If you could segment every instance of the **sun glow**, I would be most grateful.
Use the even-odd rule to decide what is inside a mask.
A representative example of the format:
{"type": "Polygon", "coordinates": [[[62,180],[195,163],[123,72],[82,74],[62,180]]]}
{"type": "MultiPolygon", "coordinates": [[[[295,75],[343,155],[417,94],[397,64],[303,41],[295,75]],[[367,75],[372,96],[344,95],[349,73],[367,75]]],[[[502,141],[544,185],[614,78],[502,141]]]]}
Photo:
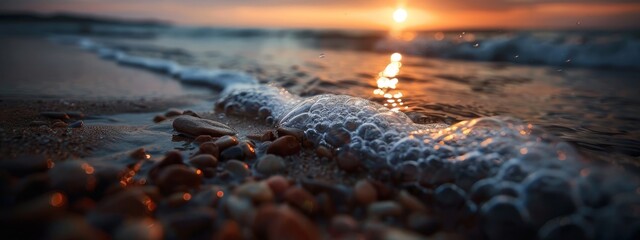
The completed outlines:
{"type": "Polygon", "coordinates": [[[408,16],[408,14],[406,10],[402,8],[399,8],[395,10],[393,14],[393,18],[395,22],[400,23],[405,22],[408,16]]]}

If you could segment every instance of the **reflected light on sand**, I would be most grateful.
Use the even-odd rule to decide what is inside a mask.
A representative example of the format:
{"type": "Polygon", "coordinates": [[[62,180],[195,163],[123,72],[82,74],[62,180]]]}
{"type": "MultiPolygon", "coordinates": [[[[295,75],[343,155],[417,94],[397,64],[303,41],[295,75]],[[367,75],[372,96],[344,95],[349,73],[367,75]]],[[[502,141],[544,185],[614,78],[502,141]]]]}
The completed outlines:
{"type": "Polygon", "coordinates": [[[373,90],[373,94],[377,96],[381,96],[386,99],[383,101],[383,105],[389,108],[393,111],[398,111],[402,109],[407,109],[402,100],[403,95],[401,91],[395,90],[399,81],[396,77],[400,72],[402,56],[400,53],[393,53],[390,57],[390,62],[383,71],[379,73],[376,81],[377,85],[377,89],[373,90]]]}

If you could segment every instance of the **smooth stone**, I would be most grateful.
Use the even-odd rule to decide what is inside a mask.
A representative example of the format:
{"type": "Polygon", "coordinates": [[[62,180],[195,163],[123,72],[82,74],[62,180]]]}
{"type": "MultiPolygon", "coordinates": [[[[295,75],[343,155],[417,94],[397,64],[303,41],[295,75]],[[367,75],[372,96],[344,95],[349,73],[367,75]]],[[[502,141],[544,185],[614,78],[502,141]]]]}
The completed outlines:
{"type": "Polygon", "coordinates": [[[220,151],[217,145],[216,145],[212,142],[205,142],[199,145],[199,153],[204,154],[209,154],[219,159],[220,157],[220,151]]]}
{"type": "Polygon", "coordinates": [[[441,185],[437,188],[434,193],[435,195],[436,205],[443,208],[452,209],[457,209],[461,207],[465,204],[466,198],[466,193],[462,189],[455,185],[450,183],[441,185]]]}
{"type": "Polygon", "coordinates": [[[4,170],[8,172],[13,175],[22,177],[31,174],[39,172],[45,172],[50,168],[54,166],[54,162],[42,155],[21,155],[17,157],[10,159],[5,159],[0,162],[0,169],[4,170]]]}
{"type": "Polygon", "coordinates": [[[244,160],[245,158],[245,153],[242,147],[238,146],[234,146],[223,150],[220,154],[220,159],[224,161],[236,159],[237,160],[244,160]]]}
{"type": "Polygon", "coordinates": [[[294,210],[286,206],[278,208],[278,215],[269,226],[267,235],[267,239],[295,239],[318,240],[320,239],[320,233],[314,224],[308,218],[294,210]]]}
{"type": "Polygon", "coordinates": [[[437,219],[424,213],[420,212],[414,212],[409,215],[407,222],[408,228],[412,230],[428,236],[433,234],[440,230],[440,224],[437,219]]]}
{"type": "Polygon", "coordinates": [[[267,148],[267,154],[273,154],[281,156],[286,156],[293,155],[297,153],[301,150],[301,146],[299,141],[295,137],[291,136],[285,136],[277,139],[270,144],[267,148]]]}
{"type": "Polygon", "coordinates": [[[186,115],[187,115],[195,117],[200,118],[202,117],[198,115],[198,114],[191,110],[186,110],[181,114],[186,115]]]}
{"type": "Polygon", "coordinates": [[[360,180],[355,184],[354,189],[355,198],[358,203],[365,205],[371,204],[377,200],[377,194],[376,190],[373,185],[368,182],[370,181],[364,180],[360,180]]]}
{"type": "Polygon", "coordinates": [[[84,126],[84,124],[82,120],[77,120],[79,121],[76,121],[72,123],[71,123],[67,126],[70,128],[80,128],[84,126]]]}
{"type": "Polygon", "coordinates": [[[271,175],[283,172],[286,168],[286,163],[284,159],[280,157],[275,155],[268,154],[263,156],[258,160],[258,161],[256,170],[262,174],[271,175]]]}
{"type": "Polygon", "coordinates": [[[40,115],[49,118],[54,119],[67,120],[71,118],[66,114],[67,113],[62,112],[41,112],[40,115]]]}
{"type": "Polygon", "coordinates": [[[183,111],[178,109],[177,109],[174,108],[170,109],[166,112],[165,112],[164,116],[168,118],[178,116],[183,114],[183,111]]]}
{"type": "Polygon", "coordinates": [[[122,219],[129,218],[145,218],[150,217],[155,210],[156,206],[151,197],[141,189],[134,189],[130,190],[128,189],[107,197],[99,202],[93,210],[90,216],[93,220],[97,220],[102,217],[109,216],[116,216],[122,219]],[[92,218],[97,217],[98,219],[92,218]]]}
{"type": "Polygon", "coordinates": [[[567,217],[561,217],[549,221],[540,229],[538,234],[540,239],[545,240],[553,240],[576,239],[593,239],[593,237],[588,234],[588,226],[580,221],[576,221],[575,219],[567,217]]]}
{"type": "Polygon", "coordinates": [[[523,181],[523,193],[524,205],[528,210],[534,225],[540,227],[547,221],[557,217],[572,214],[577,208],[572,196],[572,184],[570,180],[562,174],[554,172],[545,172],[541,171],[530,175],[523,181]]]}
{"type": "Polygon", "coordinates": [[[173,122],[173,128],[177,131],[189,135],[193,136],[206,135],[210,135],[214,137],[219,137],[227,135],[236,135],[236,133],[233,129],[226,125],[222,123],[211,120],[198,118],[191,116],[183,115],[176,118],[173,122]]]}
{"type": "Polygon", "coordinates": [[[525,236],[530,236],[534,233],[528,225],[529,220],[526,216],[528,215],[527,211],[519,204],[517,200],[511,197],[503,196],[499,196],[493,198],[484,204],[481,209],[482,221],[482,228],[485,234],[491,239],[519,239],[525,236]]]}
{"type": "Polygon", "coordinates": [[[167,195],[171,193],[178,192],[188,192],[192,189],[199,187],[201,182],[201,178],[196,172],[189,168],[183,165],[170,165],[161,170],[157,180],[157,184],[163,194],[167,195]]]}
{"type": "Polygon", "coordinates": [[[267,183],[263,182],[248,182],[238,187],[234,190],[234,194],[241,197],[248,198],[252,200],[254,204],[258,204],[273,201],[274,195],[267,183]]]}
{"type": "Polygon", "coordinates": [[[249,169],[247,164],[238,160],[230,160],[226,162],[225,169],[231,173],[234,176],[238,178],[244,178],[251,175],[251,173],[249,169]]]}
{"type": "Polygon", "coordinates": [[[348,151],[344,151],[344,152],[339,153],[337,157],[336,158],[336,162],[339,168],[347,172],[353,172],[357,170],[358,170],[361,165],[361,162],[355,155],[348,151]]]}
{"type": "Polygon", "coordinates": [[[171,151],[167,152],[164,158],[153,166],[149,171],[148,175],[150,179],[155,180],[156,180],[161,170],[166,167],[172,165],[184,165],[182,156],[180,152],[173,150],[175,151],[171,151]]]}
{"type": "Polygon", "coordinates": [[[255,210],[253,206],[251,199],[247,198],[240,197],[235,195],[230,195],[225,203],[225,208],[227,212],[231,219],[235,220],[243,224],[247,224],[251,223],[253,216],[254,218],[255,210]]]}
{"type": "Polygon", "coordinates": [[[324,158],[331,159],[333,156],[332,151],[328,148],[324,146],[318,146],[316,149],[316,154],[321,157],[326,157],[324,158]]]}
{"type": "Polygon", "coordinates": [[[245,239],[243,236],[242,230],[237,222],[232,220],[226,220],[222,225],[215,235],[216,236],[212,239],[233,240],[241,240],[245,239]]]}
{"type": "Polygon", "coordinates": [[[267,234],[270,228],[270,226],[279,215],[279,211],[277,207],[273,204],[262,204],[258,209],[252,223],[252,231],[256,239],[267,239],[267,234]]]}
{"type": "Polygon", "coordinates": [[[404,208],[412,212],[424,212],[427,210],[424,204],[417,198],[407,192],[407,191],[403,190],[398,194],[398,196],[395,200],[400,203],[404,208]]]}
{"type": "Polygon", "coordinates": [[[239,143],[238,139],[234,136],[223,136],[214,141],[214,144],[219,147],[217,148],[221,151],[222,151],[228,148],[236,145],[239,143]]]}
{"type": "Polygon", "coordinates": [[[66,112],[66,113],[70,118],[77,119],[83,119],[87,116],[84,113],[80,112],[76,112],[78,111],[74,112],[66,112]]]}
{"type": "Polygon", "coordinates": [[[318,206],[317,202],[312,194],[307,191],[303,188],[295,186],[290,188],[285,192],[283,197],[284,201],[306,213],[314,213],[318,210],[318,206]]]}
{"type": "Polygon", "coordinates": [[[153,120],[154,123],[158,123],[163,121],[167,119],[165,116],[160,115],[156,115],[153,119],[153,120]]]}
{"type": "Polygon", "coordinates": [[[138,148],[130,153],[129,156],[134,159],[140,160],[147,159],[147,154],[144,148],[138,148]]]}
{"type": "Polygon", "coordinates": [[[284,177],[281,175],[275,175],[277,176],[272,176],[265,180],[265,181],[274,193],[278,196],[282,196],[289,187],[290,185],[289,181],[284,177]]]}
{"type": "Polygon", "coordinates": [[[80,194],[94,190],[96,185],[96,178],[94,175],[94,168],[86,162],[79,160],[71,160],[58,163],[53,168],[48,171],[49,176],[51,180],[51,185],[53,189],[59,190],[71,195],[75,195],[80,194]]]}
{"type": "Polygon", "coordinates": [[[304,136],[304,131],[300,130],[301,129],[283,127],[279,127],[276,131],[278,137],[288,136],[292,136],[294,137],[300,142],[303,140],[304,136]]]}
{"type": "Polygon", "coordinates": [[[403,210],[401,206],[397,203],[393,201],[379,201],[381,202],[377,202],[370,204],[367,210],[369,217],[379,218],[382,217],[395,216],[399,216],[402,214],[403,210]]]}
{"type": "Polygon", "coordinates": [[[190,159],[189,162],[191,165],[199,169],[216,168],[218,163],[218,161],[213,155],[209,154],[198,154],[190,159]]]}
{"type": "Polygon", "coordinates": [[[358,231],[359,224],[358,223],[354,218],[348,215],[342,214],[338,215],[337,215],[332,218],[329,226],[329,230],[331,234],[335,237],[343,236],[344,235],[358,231]]]}
{"type": "Polygon", "coordinates": [[[194,140],[194,142],[200,144],[206,142],[213,141],[213,137],[212,137],[208,135],[201,135],[197,137],[194,140]]]}
{"type": "Polygon", "coordinates": [[[129,239],[148,240],[159,240],[163,239],[164,234],[163,228],[161,223],[149,218],[143,219],[134,219],[126,221],[115,231],[113,238],[115,240],[125,240],[129,239]]]}

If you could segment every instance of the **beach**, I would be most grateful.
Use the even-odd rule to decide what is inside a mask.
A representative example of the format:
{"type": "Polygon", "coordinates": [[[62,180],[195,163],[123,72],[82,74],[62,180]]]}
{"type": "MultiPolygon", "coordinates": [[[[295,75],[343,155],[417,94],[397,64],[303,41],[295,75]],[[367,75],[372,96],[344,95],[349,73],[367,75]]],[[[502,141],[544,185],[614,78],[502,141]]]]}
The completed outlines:
{"type": "MultiPolygon", "coordinates": [[[[393,44],[375,32],[356,37],[333,32],[262,31],[177,27],[99,28],[70,33],[67,25],[61,33],[0,35],[0,176],[2,199],[2,235],[22,239],[522,239],[634,239],[640,234],[639,129],[637,124],[637,68],[624,61],[593,62],[582,59],[590,48],[575,47],[576,56],[542,61],[523,52],[516,55],[493,49],[494,58],[470,52],[476,42],[461,42],[463,33],[450,33],[449,53],[422,51],[420,47],[438,44],[430,31],[423,45],[393,44]]],[[[502,41],[503,35],[479,32],[479,47],[502,41]]],[[[535,32],[513,37],[542,45],[535,32]]]]}

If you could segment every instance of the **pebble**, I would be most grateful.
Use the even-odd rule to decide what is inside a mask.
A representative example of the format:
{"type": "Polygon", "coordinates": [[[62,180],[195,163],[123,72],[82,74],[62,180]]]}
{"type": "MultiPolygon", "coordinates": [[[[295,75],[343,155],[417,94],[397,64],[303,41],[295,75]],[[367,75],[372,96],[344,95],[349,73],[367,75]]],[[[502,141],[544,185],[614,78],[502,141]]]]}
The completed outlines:
{"type": "Polygon", "coordinates": [[[233,136],[223,136],[214,141],[214,143],[218,148],[221,152],[222,151],[230,147],[237,145],[239,142],[237,138],[233,136]]]}
{"type": "Polygon", "coordinates": [[[427,210],[425,205],[418,199],[404,190],[402,190],[398,195],[396,201],[400,203],[404,208],[412,212],[424,212],[427,210]]]}
{"type": "Polygon", "coordinates": [[[303,188],[295,186],[297,187],[292,187],[287,190],[284,195],[283,198],[286,202],[295,207],[306,213],[310,214],[316,212],[318,208],[318,205],[313,195],[307,191],[303,188]]]}
{"type": "Polygon", "coordinates": [[[94,175],[94,168],[86,162],[79,160],[70,160],[62,162],[56,164],[48,173],[51,180],[51,188],[62,191],[70,195],[76,195],[91,191],[96,187],[96,179],[94,175]]]}
{"type": "Polygon", "coordinates": [[[256,170],[261,173],[267,175],[271,175],[283,172],[286,168],[286,163],[284,159],[278,156],[270,154],[269,154],[262,156],[258,161],[256,170]]]}
{"type": "Polygon", "coordinates": [[[139,148],[131,152],[129,156],[134,159],[139,160],[147,159],[147,154],[144,148],[139,148]]]}
{"type": "Polygon", "coordinates": [[[175,192],[189,192],[189,190],[199,187],[201,182],[201,178],[196,172],[189,168],[183,165],[170,165],[161,170],[157,180],[157,184],[160,190],[163,194],[168,195],[175,192]]]}
{"type": "Polygon", "coordinates": [[[304,136],[304,131],[300,130],[301,129],[283,127],[279,127],[276,131],[278,137],[288,136],[292,136],[294,137],[300,142],[303,140],[304,136]]]}
{"type": "Polygon", "coordinates": [[[397,203],[393,201],[379,201],[381,202],[377,202],[370,204],[367,210],[369,217],[378,218],[392,216],[400,216],[402,213],[402,207],[397,203]]]}
{"type": "Polygon", "coordinates": [[[273,201],[274,195],[268,184],[265,182],[248,182],[238,187],[234,190],[234,194],[238,196],[251,199],[254,204],[259,204],[273,201]]]}
{"type": "Polygon", "coordinates": [[[408,228],[412,230],[420,233],[427,236],[436,233],[440,229],[440,225],[438,221],[433,217],[421,212],[414,212],[409,215],[407,222],[408,228]]]}
{"type": "Polygon", "coordinates": [[[203,154],[208,154],[212,155],[217,158],[220,158],[220,152],[218,146],[216,145],[212,142],[207,142],[200,144],[198,153],[203,154]]]}
{"type": "Polygon", "coordinates": [[[376,190],[372,184],[371,184],[366,180],[360,180],[355,184],[354,189],[355,198],[358,203],[365,205],[371,204],[377,200],[377,194],[376,190]]]}
{"type": "Polygon", "coordinates": [[[258,209],[252,223],[252,231],[256,239],[267,239],[266,236],[270,228],[270,226],[279,215],[278,208],[273,204],[262,204],[258,209]]]}
{"type": "Polygon", "coordinates": [[[450,183],[441,185],[437,188],[434,193],[435,195],[436,205],[443,208],[450,209],[457,209],[461,207],[465,204],[466,198],[466,193],[462,189],[455,185],[450,183]]]}
{"type": "Polygon", "coordinates": [[[350,233],[353,233],[357,231],[359,226],[357,221],[352,217],[348,215],[342,214],[333,217],[331,220],[329,228],[330,233],[335,237],[338,237],[346,235],[350,233]]]}
{"type": "Polygon", "coordinates": [[[214,138],[208,135],[201,135],[199,136],[194,139],[194,142],[200,144],[206,142],[212,141],[213,139],[214,138]]]}
{"type": "Polygon", "coordinates": [[[282,196],[289,187],[290,185],[288,180],[284,177],[280,175],[275,175],[277,176],[272,176],[267,179],[266,182],[276,196],[282,196]]]}
{"type": "Polygon", "coordinates": [[[336,158],[336,161],[339,168],[347,172],[353,172],[359,169],[361,162],[354,154],[348,151],[342,151],[344,152],[340,152],[336,158]]]}
{"type": "Polygon", "coordinates": [[[213,155],[209,154],[198,154],[190,159],[189,162],[191,165],[199,169],[216,168],[218,163],[218,161],[213,155]]]}
{"type": "Polygon", "coordinates": [[[237,178],[239,178],[243,179],[246,177],[251,175],[251,173],[249,169],[247,164],[238,160],[228,160],[225,166],[225,169],[231,173],[231,174],[237,178]]]}
{"type": "Polygon", "coordinates": [[[225,203],[225,208],[231,218],[241,223],[246,224],[251,223],[252,218],[254,217],[255,211],[253,207],[252,203],[249,198],[244,198],[234,195],[230,195],[225,203]]]}
{"type": "Polygon", "coordinates": [[[67,120],[71,118],[66,114],[67,113],[62,112],[41,112],[40,115],[49,118],[54,119],[67,120]]]}
{"type": "Polygon", "coordinates": [[[98,203],[89,217],[93,220],[99,220],[105,217],[114,216],[112,215],[133,218],[146,218],[151,216],[155,209],[155,204],[150,197],[141,189],[130,190],[122,191],[114,195],[107,197],[98,203]]]}
{"type": "Polygon", "coordinates": [[[74,112],[66,112],[66,113],[70,118],[77,119],[83,119],[87,116],[84,113],[80,112],[76,112],[78,111],[74,112]]]}
{"type": "Polygon", "coordinates": [[[564,175],[550,171],[548,172],[542,171],[537,173],[529,175],[522,183],[523,187],[524,206],[528,209],[532,222],[536,227],[540,227],[547,221],[557,217],[572,214],[576,209],[576,204],[572,197],[572,184],[564,175]]]}
{"type": "Polygon", "coordinates": [[[333,126],[335,127],[331,127],[325,135],[325,141],[331,145],[336,148],[341,147],[351,142],[351,136],[349,132],[349,131],[341,127],[333,126]]]}
{"type": "Polygon", "coordinates": [[[231,240],[240,240],[244,239],[240,226],[236,221],[228,220],[224,222],[220,228],[220,230],[216,232],[215,237],[212,239],[231,240]]]}
{"type": "Polygon", "coordinates": [[[156,115],[153,119],[153,122],[158,123],[163,121],[167,119],[165,116],[160,115],[156,115]]]}
{"type": "Polygon", "coordinates": [[[202,117],[198,115],[198,114],[191,110],[186,110],[181,114],[186,115],[187,115],[195,117],[200,118],[202,117]]]}
{"type": "Polygon", "coordinates": [[[79,121],[76,121],[72,123],[71,123],[67,126],[70,128],[80,128],[84,126],[84,124],[82,120],[77,120],[79,121]]]}
{"type": "Polygon", "coordinates": [[[184,165],[181,153],[177,151],[170,151],[168,152],[167,152],[164,158],[153,166],[149,171],[148,175],[150,179],[155,180],[156,180],[161,170],[166,167],[172,165],[184,165]]]}
{"type": "Polygon", "coordinates": [[[491,239],[517,239],[522,237],[520,236],[529,236],[533,233],[531,228],[527,226],[528,218],[526,217],[528,214],[524,208],[513,197],[499,196],[492,199],[483,205],[481,209],[482,219],[482,228],[485,234],[491,239]]]}
{"type": "Polygon", "coordinates": [[[287,156],[292,155],[297,153],[301,150],[301,146],[299,141],[295,137],[291,136],[285,136],[277,139],[270,144],[267,149],[267,154],[273,154],[281,156],[287,156]]]}
{"type": "Polygon", "coordinates": [[[324,146],[318,146],[316,149],[316,154],[321,157],[326,157],[324,158],[331,159],[333,156],[332,151],[328,148],[324,146]]]}
{"type": "Polygon", "coordinates": [[[95,228],[86,222],[83,218],[77,217],[66,217],[68,218],[59,219],[55,221],[52,221],[48,227],[47,239],[94,239],[101,235],[95,228]]]}
{"type": "Polygon", "coordinates": [[[198,118],[191,116],[183,115],[176,118],[173,122],[173,128],[177,131],[189,135],[193,136],[206,135],[210,135],[214,137],[218,137],[228,135],[236,135],[236,133],[233,129],[226,125],[216,121],[205,119],[198,118]]]}
{"type": "Polygon", "coordinates": [[[204,238],[210,230],[216,219],[216,213],[214,210],[207,208],[196,208],[190,210],[177,212],[166,217],[162,221],[173,233],[177,239],[185,239],[204,238]]]}
{"type": "Polygon", "coordinates": [[[163,239],[163,229],[162,224],[154,220],[149,218],[143,219],[133,219],[126,221],[115,231],[113,240],[118,240],[137,239],[144,240],[158,240],[163,239]]]}
{"type": "Polygon", "coordinates": [[[40,155],[21,155],[16,158],[10,159],[3,159],[0,163],[0,169],[7,171],[13,175],[22,177],[34,173],[39,172],[43,172],[54,166],[54,163],[49,159],[44,156],[40,155]]]}
{"type": "Polygon", "coordinates": [[[172,108],[170,109],[166,112],[165,112],[164,116],[168,118],[178,116],[183,114],[183,111],[178,109],[172,108]]]}
{"type": "Polygon", "coordinates": [[[288,207],[284,206],[278,208],[277,216],[269,226],[267,234],[267,239],[296,239],[315,240],[319,240],[321,235],[316,227],[307,217],[288,207]]]}
{"type": "Polygon", "coordinates": [[[224,150],[220,153],[220,159],[224,161],[236,159],[237,160],[244,160],[245,158],[245,153],[242,147],[241,147],[237,145],[232,147],[231,147],[224,150]]]}
{"type": "Polygon", "coordinates": [[[57,121],[59,122],[56,122],[52,124],[52,128],[67,128],[69,125],[66,123],[61,121],[57,121]]]}

